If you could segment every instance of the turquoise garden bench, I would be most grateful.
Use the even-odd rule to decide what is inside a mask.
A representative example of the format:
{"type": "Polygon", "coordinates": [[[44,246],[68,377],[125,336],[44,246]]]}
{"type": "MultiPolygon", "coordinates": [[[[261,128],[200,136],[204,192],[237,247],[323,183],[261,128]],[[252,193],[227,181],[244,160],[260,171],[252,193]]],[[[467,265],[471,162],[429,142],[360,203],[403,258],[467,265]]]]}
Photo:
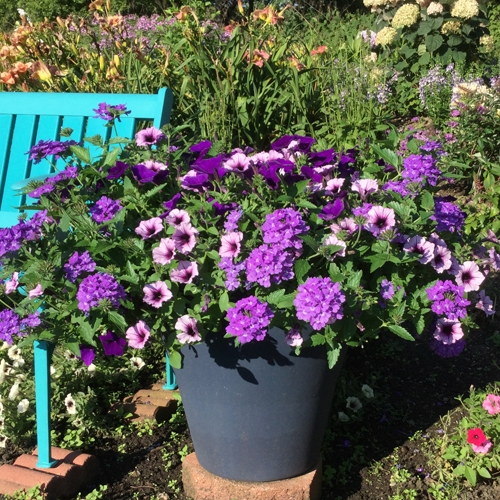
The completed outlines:
{"type": "Polygon", "coordinates": [[[79,93],[44,93],[0,92],[0,227],[8,227],[17,224],[20,213],[17,207],[24,203],[24,197],[20,197],[13,188],[14,184],[27,179],[41,179],[54,172],[54,158],[36,164],[28,159],[27,151],[41,140],[61,140],[61,128],[72,128],[71,139],[79,142],[85,137],[99,135],[108,140],[111,130],[102,119],[92,118],[97,114],[93,111],[102,102],[112,105],[125,104],[130,114],[120,116],[120,121],[115,122],[118,136],[133,139],[141,120],[150,120],[157,129],[169,123],[173,99],[171,89],[163,88],[156,94],[101,94],[79,93]]]}

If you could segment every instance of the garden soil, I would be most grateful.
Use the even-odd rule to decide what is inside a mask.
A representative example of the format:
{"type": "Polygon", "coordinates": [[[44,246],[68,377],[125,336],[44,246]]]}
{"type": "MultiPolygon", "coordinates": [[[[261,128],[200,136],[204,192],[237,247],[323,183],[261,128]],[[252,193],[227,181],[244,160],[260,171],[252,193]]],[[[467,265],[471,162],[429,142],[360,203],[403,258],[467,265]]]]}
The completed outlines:
{"type": "MultiPolygon", "coordinates": [[[[500,320],[484,322],[479,331],[473,332],[464,352],[456,358],[442,359],[429,350],[430,334],[412,342],[403,341],[389,333],[363,348],[349,352],[343,376],[339,383],[329,428],[323,448],[323,500],[426,500],[436,498],[428,493],[429,488],[436,484],[437,474],[431,463],[444,463],[438,455],[430,463],[424,452],[429,446],[430,439],[451,431],[463,412],[458,397],[467,397],[472,385],[479,390],[500,379],[500,320]],[[346,397],[355,395],[363,402],[363,408],[355,414],[346,409],[346,397]],[[362,384],[367,384],[374,390],[374,398],[363,398],[362,384]],[[350,415],[348,423],[338,421],[338,410],[350,415]],[[447,427],[442,419],[449,415],[447,427]]],[[[182,488],[181,471],[181,458],[194,449],[181,411],[175,422],[161,425],[150,432],[145,428],[126,438],[107,439],[92,448],[82,450],[96,455],[102,465],[101,474],[82,496],[103,484],[108,486],[101,499],[187,500],[182,488]]],[[[500,500],[500,483],[494,477],[470,489],[466,484],[460,496],[453,495],[442,488],[438,498],[442,500],[500,500]]],[[[12,463],[21,453],[31,451],[8,444],[0,453],[0,463],[12,463]]]]}

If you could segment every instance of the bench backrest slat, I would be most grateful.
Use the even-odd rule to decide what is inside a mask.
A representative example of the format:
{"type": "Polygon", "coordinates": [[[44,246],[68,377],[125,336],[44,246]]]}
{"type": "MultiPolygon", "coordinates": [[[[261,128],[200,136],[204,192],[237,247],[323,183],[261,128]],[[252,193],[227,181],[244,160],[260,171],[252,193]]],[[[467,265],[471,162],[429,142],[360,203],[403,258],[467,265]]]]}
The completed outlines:
{"type": "MultiPolygon", "coordinates": [[[[132,139],[143,121],[151,121],[156,128],[160,128],[169,122],[172,105],[172,94],[170,89],[163,88],[156,94],[99,94],[77,93],[40,93],[0,92],[0,227],[7,227],[5,211],[20,214],[15,207],[25,203],[11,188],[14,183],[28,178],[52,173],[54,169],[49,163],[55,164],[58,169],[64,168],[64,161],[51,158],[36,164],[28,159],[27,151],[41,140],[69,140],[60,136],[61,127],[73,129],[70,139],[80,142],[85,137],[89,137],[99,134],[104,140],[108,139],[112,131],[101,118],[94,118],[99,104],[104,102],[110,105],[124,104],[131,114],[121,116],[116,122],[116,129],[118,136],[132,139]]],[[[87,143],[84,145],[90,148],[92,158],[101,153],[100,149],[87,143]]]]}

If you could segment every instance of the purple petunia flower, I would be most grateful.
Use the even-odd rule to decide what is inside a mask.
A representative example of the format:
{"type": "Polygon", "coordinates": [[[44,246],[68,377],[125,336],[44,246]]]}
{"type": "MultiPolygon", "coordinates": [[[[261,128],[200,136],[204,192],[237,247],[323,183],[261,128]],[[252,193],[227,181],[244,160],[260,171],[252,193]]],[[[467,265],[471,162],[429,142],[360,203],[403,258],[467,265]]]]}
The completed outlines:
{"type": "Polygon", "coordinates": [[[76,251],[71,256],[66,263],[63,268],[65,272],[66,279],[74,283],[81,274],[85,272],[92,272],[96,269],[96,264],[90,256],[88,250],[80,254],[76,251]]]}
{"type": "Polygon", "coordinates": [[[163,183],[168,176],[169,172],[167,168],[155,170],[152,164],[148,164],[150,168],[145,164],[139,164],[132,167],[131,170],[134,177],[140,184],[152,183],[156,185],[163,183]]]}
{"type": "Polygon", "coordinates": [[[162,238],[158,247],[154,248],[152,252],[153,256],[153,261],[158,264],[165,265],[171,263],[175,256],[175,243],[172,239],[168,238],[162,238]]]}
{"type": "Polygon", "coordinates": [[[196,236],[199,232],[194,228],[192,227],[190,223],[181,223],[176,229],[172,236],[172,240],[174,241],[176,249],[182,253],[187,253],[191,252],[196,244],[196,236]]]}
{"type": "Polygon", "coordinates": [[[343,318],[343,311],[342,304],[345,300],[345,296],[342,292],[339,283],[335,283],[329,278],[310,277],[306,282],[298,287],[298,292],[294,300],[294,304],[297,312],[297,318],[308,322],[315,331],[324,328],[327,324],[331,324],[343,318]]]}
{"type": "Polygon", "coordinates": [[[366,229],[371,232],[375,236],[379,236],[381,233],[394,227],[396,223],[395,218],[395,213],[393,209],[381,206],[373,206],[367,213],[367,218],[366,229]]]}
{"type": "Polygon", "coordinates": [[[148,325],[141,319],[135,326],[128,328],[126,332],[126,336],[128,343],[131,348],[140,349],[144,348],[146,343],[150,337],[150,329],[148,325]]]}
{"type": "Polygon", "coordinates": [[[79,358],[86,366],[90,366],[95,358],[95,352],[94,348],[90,347],[91,346],[80,345],[80,356],[78,356],[78,360],[79,358]]]}
{"type": "Polygon", "coordinates": [[[180,343],[184,344],[189,343],[197,342],[202,340],[197,327],[197,320],[187,315],[183,315],[177,320],[175,325],[175,329],[179,331],[176,336],[180,343]]]}
{"type": "Polygon", "coordinates": [[[378,184],[376,180],[372,179],[361,179],[352,183],[351,187],[352,191],[358,192],[360,196],[362,201],[366,200],[368,195],[377,191],[378,191],[378,184]]]}
{"type": "Polygon", "coordinates": [[[149,147],[156,144],[160,141],[165,137],[161,130],[154,127],[150,127],[140,131],[136,133],[135,137],[137,146],[149,147]]]}
{"type": "Polygon", "coordinates": [[[121,177],[122,177],[125,172],[129,167],[129,165],[128,164],[121,161],[117,161],[115,165],[108,170],[108,174],[106,178],[106,179],[110,180],[117,179],[121,177]]]}
{"type": "Polygon", "coordinates": [[[453,320],[446,318],[438,318],[436,325],[436,329],[433,335],[435,339],[441,342],[446,345],[452,344],[458,341],[463,338],[464,334],[461,325],[459,321],[453,320]]]}
{"type": "Polygon", "coordinates": [[[184,284],[192,283],[193,279],[199,274],[198,269],[198,265],[196,262],[184,261],[180,261],[177,268],[171,271],[170,276],[172,281],[184,284]]]}
{"type": "Polygon", "coordinates": [[[126,340],[123,338],[110,331],[109,331],[104,335],[98,337],[101,342],[106,356],[117,356],[119,357],[123,355],[124,350],[126,346],[126,340]]]}
{"type": "Polygon", "coordinates": [[[419,254],[422,256],[419,260],[420,263],[425,264],[431,262],[434,256],[434,251],[435,245],[431,242],[420,236],[417,235],[407,239],[403,246],[403,250],[406,252],[419,254]]]}
{"type": "Polygon", "coordinates": [[[329,221],[338,217],[342,212],[344,208],[343,202],[341,198],[337,198],[333,203],[328,204],[323,207],[321,212],[318,215],[318,217],[324,220],[329,221]]]}
{"type": "Polygon", "coordinates": [[[141,222],[137,228],[135,229],[135,233],[141,236],[144,240],[148,239],[157,234],[161,232],[164,228],[162,219],[158,217],[154,217],[154,218],[141,222]]]}
{"type": "Polygon", "coordinates": [[[219,249],[219,256],[224,257],[234,258],[239,254],[241,246],[241,242],[243,238],[243,233],[239,232],[231,232],[221,237],[221,245],[219,249]]]}
{"type": "Polygon", "coordinates": [[[472,291],[478,291],[482,283],[485,279],[485,277],[480,271],[478,266],[475,262],[471,261],[467,261],[460,265],[457,272],[455,276],[456,282],[464,287],[465,292],[472,291]]]}
{"type": "Polygon", "coordinates": [[[169,201],[163,202],[163,205],[169,212],[175,208],[179,199],[181,198],[181,194],[180,193],[176,193],[169,201]]]}
{"type": "Polygon", "coordinates": [[[173,296],[166,283],[162,281],[157,281],[156,283],[152,283],[147,285],[143,288],[144,296],[143,301],[151,306],[156,308],[160,308],[164,302],[170,300],[173,296]]]}
{"type": "Polygon", "coordinates": [[[264,339],[267,333],[267,329],[274,314],[266,302],[263,302],[254,296],[250,296],[239,300],[234,307],[228,309],[226,317],[229,323],[226,328],[226,332],[231,335],[236,336],[241,344],[256,340],[260,341],[264,339]]]}
{"type": "Polygon", "coordinates": [[[164,220],[171,225],[175,227],[179,226],[183,223],[190,223],[190,217],[187,211],[177,209],[173,209],[165,218],[164,220]]]}

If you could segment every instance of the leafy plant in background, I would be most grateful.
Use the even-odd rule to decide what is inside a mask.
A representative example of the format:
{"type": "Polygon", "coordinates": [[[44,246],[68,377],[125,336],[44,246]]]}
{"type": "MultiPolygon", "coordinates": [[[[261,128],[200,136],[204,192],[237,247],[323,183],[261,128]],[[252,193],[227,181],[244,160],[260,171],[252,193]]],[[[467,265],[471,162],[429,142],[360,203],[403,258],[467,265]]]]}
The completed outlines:
{"type": "Polygon", "coordinates": [[[481,38],[487,34],[487,13],[485,2],[473,0],[436,1],[424,0],[403,3],[380,0],[364,0],[364,4],[378,14],[376,22],[377,43],[390,51],[395,50],[402,60],[396,67],[399,71],[410,68],[415,74],[420,66],[426,67],[432,62],[446,65],[454,62],[458,64],[471,62],[477,53],[481,38]]]}

